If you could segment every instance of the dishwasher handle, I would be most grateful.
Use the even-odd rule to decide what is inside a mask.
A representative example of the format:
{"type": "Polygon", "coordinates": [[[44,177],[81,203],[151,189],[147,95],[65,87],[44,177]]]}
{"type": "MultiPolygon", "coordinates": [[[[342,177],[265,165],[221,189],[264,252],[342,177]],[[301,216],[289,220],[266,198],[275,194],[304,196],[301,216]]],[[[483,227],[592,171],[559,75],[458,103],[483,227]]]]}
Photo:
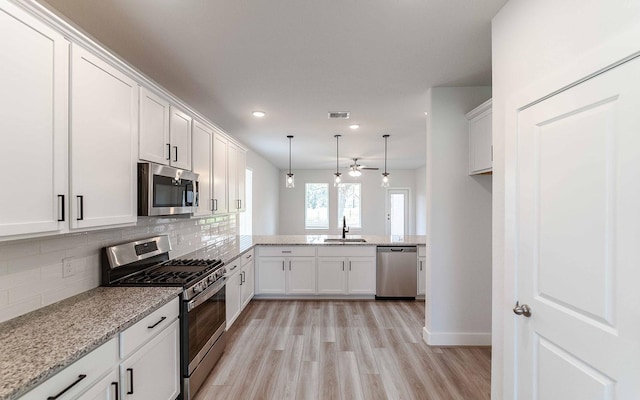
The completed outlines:
{"type": "Polygon", "coordinates": [[[382,252],[398,252],[413,253],[417,252],[417,248],[414,246],[381,246],[377,248],[377,252],[381,253],[382,252]]]}

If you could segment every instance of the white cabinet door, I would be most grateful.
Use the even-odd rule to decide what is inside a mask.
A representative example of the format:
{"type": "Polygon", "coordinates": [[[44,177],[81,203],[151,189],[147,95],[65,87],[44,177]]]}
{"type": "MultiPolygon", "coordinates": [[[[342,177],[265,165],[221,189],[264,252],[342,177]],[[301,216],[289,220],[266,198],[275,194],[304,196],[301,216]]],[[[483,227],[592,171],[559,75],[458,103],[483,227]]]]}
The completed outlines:
{"type": "Polygon", "coordinates": [[[120,386],[118,378],[118,372],[115,368],[111,373],[95,384],[78,398],[78,400],[113,400],[121,398],[120,386]]]}
{"type": "Polygon", "coordinates": [[[70,164],[71,190],[71,228],[84,228],[137,222],[137,191],[138,85],[134,80],[75,44],[72,48],[71,85],[71,130],[70,134],[71,148],[70,164]]]}
{"type": "Polygon", "coordinates": [[[191,170],[191,144],[192,118],[188,115],[174,106],[170,106],[170,143],[171,141],[170,165],[174,167],[187,170],[191,170]]]}
{"type": "Polygon", "coordinates": [[[68,194],[67,171],[69,42],[61,35],[10,3],[4,2],[0,11],[0,93],[0,148],[2,152],[0,159],[0,169],[5,172],[6,181],[0,200],[0,236],[65,231],[68,219],[68,194]],[[19,179],[13,179],[7,176],[8,171],[18,172],[19,179]]]}
{"type": "Polygon", "coordinates": [[[352,257],[347,260],[348,268],[348,294],[375,294],[376,290],[376,261],[375,257],[352,257]]]}
{"type": "Polygon", "coordinates": [[[418,257],[418,280],[417,295],[426,295],[426,257],[418,257]]]}
{"type": "Polygon", "coordinates": [[[170,155],[171,151],[170,144],[169,124],[170,108],[169,102],[144,87],[140,87],[140,110],[139,155],[139,159],[165,165],[169,165],[170,155]]]}
{"type": "Polygon", "coordinates": [[[241,294],[242,304],[241,308],[243,309],[250,302],[254,295],[255,288],[254,275],[254,262],[252,261],[244,265],[241,273],[243,274],[243,283],[241,287],[241,294]]]}
{"type": "Polygon", "coordinates": [[[246,190],[245,186],[246,184],[246,151],[242,149],[238,149],[237,158],[237,196],[239,204],[238,211],[242,212],[246,210],[246,198],[245,194],[246,190]]]}
{"type": "Polygon", "coordinates": [[[339,257],[318,257],[318,294],[346,294],[346,259],[339,257]]]}
{"type": "Polygon", "coordinates": [[[287,266],[286,264],[287,269],[286,273],[287,277],[287,294],[316,294],[316,261],[315,257],[293,257],[286,260],[287,266]]]}
{"type": "Polygon", "coordinates": [[[213,188],[214,210],[214,214],[224,214],[228,212],[227,191],[227,181],[228,177],[227,170],[227,156],[228,140],[224,136],[217,132],[214,134],[213,155],[213,188]]]}
{"type": "Polygon", "coordinates": [[[493,159],[492,150],[492,115],[491,100],[490,99],[467,114],[469,121],[469,175],[483,173],[492,171],[492,163],[493,159]]]}
{"type": "Polygon", "coordinates": [[[229,207],[229,212],[236,212],[239,210],[240,204],[238,196],[238,170],[237,166],[239,153],[238,148],[233,142],[229,142],[228,147],[228,178],[227,182],[229,207]]]}
{"type": "Polygon", "coordinates": [[[192,139],[192,150],[193,172],[199,174],[198,183],[198,206],[193,216],[204,216],[212,214],[213,206],[212,183],[212,167],[211,167],[213,147],[213,129],[198,121],[194,121],[192,139]]]}
{"type": "Polygon", "coordinates": [[[243,276],[241,272],[239,272],[230,277],[225,286],[225,293],[226,301],[225,299],[226,313],[226,327],[228,330],[239,315],[241,311],[241,292],[243,276]]]}
{"type": "Polygon", "coordinates": [[[260,294],[285,294],[286,290],[285,281],[285,259],[278,257],[263,257],[258,259],[258,289],[260,294]]]}
{"type": "Polygon", "coordinates": [[[173,400],[180,394],[179,373],[179,321],[177,320],[162,332],[121,364],[120,369],[120,381],[123,387],[122,391],[125,399],[156,400],[173,400]]]}

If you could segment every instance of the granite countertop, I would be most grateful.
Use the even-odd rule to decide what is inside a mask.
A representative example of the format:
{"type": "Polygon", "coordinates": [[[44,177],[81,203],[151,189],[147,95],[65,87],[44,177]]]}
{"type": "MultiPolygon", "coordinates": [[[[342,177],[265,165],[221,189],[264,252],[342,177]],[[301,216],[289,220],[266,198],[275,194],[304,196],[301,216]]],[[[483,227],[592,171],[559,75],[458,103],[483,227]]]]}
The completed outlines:
{"type": "Polygon", "coordinates": [[[214,245],[202,248],[193,252],[184,255],[177,258],[191,258],[220,259],[226,263],[230,262],[258,245],[277,246],[315,245],[328,246],[366,246],[397,245],[426,246],[426,236],[420,235],[394,236],[366,235],[347,235],[348,238],[361,238],[366,240],[366,242],[349,242],[345,243],[337,242],[325,242],[324,240],[328,238],[339,239],[340,235],[255,235],[253,236],[230,236],[223,245],[214,245]]]}
{"type": "Polygon", "coordinates": [[[134,287],[99,287],[0,324],[0,400],[17,398],[85,355],[171,300],[181,293],[182,288],[134,287]]]}

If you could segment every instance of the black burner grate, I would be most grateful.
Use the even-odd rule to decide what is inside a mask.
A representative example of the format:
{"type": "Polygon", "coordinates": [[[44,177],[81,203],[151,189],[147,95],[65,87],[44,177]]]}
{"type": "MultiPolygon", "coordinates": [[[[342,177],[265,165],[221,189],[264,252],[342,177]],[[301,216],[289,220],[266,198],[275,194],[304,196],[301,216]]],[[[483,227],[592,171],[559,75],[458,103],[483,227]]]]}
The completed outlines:
{"type": "Polygon", "coordinates": [[[131,285],[162,285],[187,286],[192,282],[197,282],[202,277],[219,268],[224,264],[219,260],[191,259],[178,259],[176,260],[169,260],[162,263],[151,269],[143,271],[127,277],[119,282],[120,284],[131,285]]]}

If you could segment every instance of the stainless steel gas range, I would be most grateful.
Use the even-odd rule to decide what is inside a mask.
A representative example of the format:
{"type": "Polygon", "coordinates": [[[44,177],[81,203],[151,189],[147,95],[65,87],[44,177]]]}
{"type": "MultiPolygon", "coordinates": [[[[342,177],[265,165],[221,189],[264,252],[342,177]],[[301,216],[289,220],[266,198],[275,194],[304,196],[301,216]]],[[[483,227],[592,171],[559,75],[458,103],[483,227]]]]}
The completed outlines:
{"type": "Polygon", "coordinates": [[[221,260],[187,259],[169,259],[170,243],[168,236],[159,236],[103,248],[102,271],[102,285],[107,286],[174,286],[183,288],[180,318],[181,332],[181,357],[182,395],[185,400],[191,400],[220,357],[225,347],[226,312],[225,295],[226,271],[221,260]]]}

